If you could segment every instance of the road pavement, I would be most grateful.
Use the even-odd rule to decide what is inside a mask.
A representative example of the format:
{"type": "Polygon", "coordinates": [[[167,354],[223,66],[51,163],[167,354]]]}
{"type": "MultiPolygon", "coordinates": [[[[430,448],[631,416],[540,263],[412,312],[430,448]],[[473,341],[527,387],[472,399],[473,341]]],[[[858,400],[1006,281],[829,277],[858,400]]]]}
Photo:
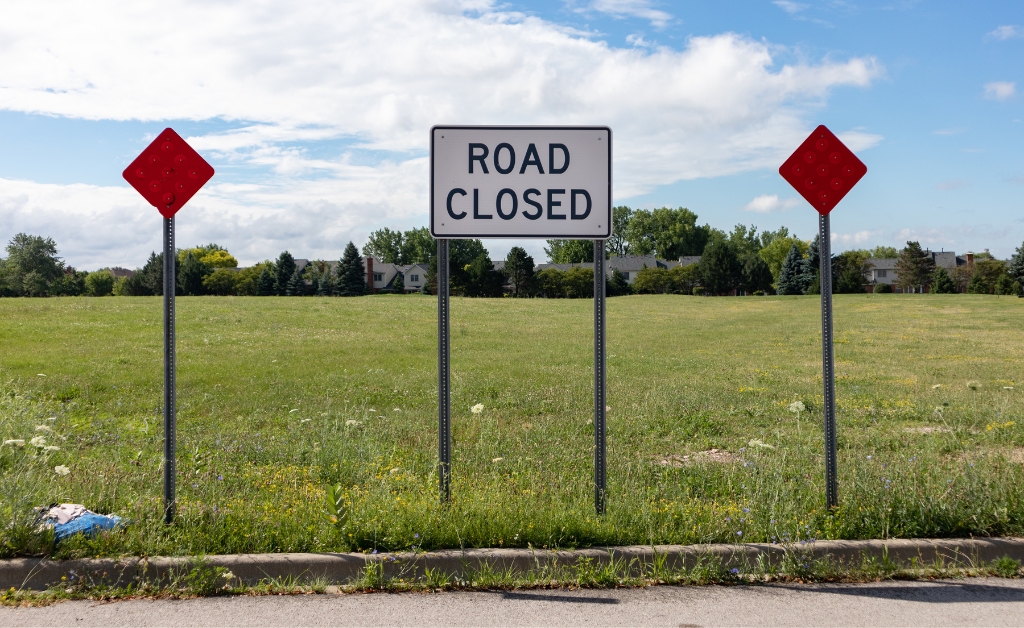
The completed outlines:
{"type": "Polygon", "coordinates": [[[498,591],[486,592],[331,594],[293,596],[224,597],[189,600],[145,600],[102,603],[84,601],[64,602],[41,608],[0,608],[0,626],[251,626],[259,628],[313,626],[661,626],[684,627],[747,626],[1024,626],[1024,580],[978,578],[952,581],[927,581],[829,585],[778,584],[753,586],[662,586],[643,589],[498,591]]]}

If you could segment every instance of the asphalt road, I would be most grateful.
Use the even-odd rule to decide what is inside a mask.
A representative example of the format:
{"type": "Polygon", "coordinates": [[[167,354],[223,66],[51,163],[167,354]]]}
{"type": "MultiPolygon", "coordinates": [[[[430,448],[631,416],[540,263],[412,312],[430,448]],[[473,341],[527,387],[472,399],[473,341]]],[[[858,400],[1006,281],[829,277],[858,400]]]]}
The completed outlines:
{"type": "Polygon", "coordinates": [[[760,626],[1024,626],[1024,580],[970,579],[957,581],[875,583],[847,585],[801,585],[654,587],[645,589],[532,591],[412,594],[334,594],[291,596],[231,597],[178,601],[66,602],[40,608],[0,608],[0,626],[253,626],[264,628],[275,626],[518,626],[670,626],[675,627],[760,626]]]}

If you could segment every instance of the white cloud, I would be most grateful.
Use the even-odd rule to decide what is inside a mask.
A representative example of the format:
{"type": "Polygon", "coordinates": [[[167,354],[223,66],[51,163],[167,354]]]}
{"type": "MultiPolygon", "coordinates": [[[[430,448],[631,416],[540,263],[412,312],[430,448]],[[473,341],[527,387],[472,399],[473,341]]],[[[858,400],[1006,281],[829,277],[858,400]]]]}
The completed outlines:
{"type": "Polygon", "coordinates": [[[800,203],[800,199],[796,198],[780,199],[779,195],[771,194],[773,195],[764,194],[756,197],[743,207],[743,211],[749,211],[761,213],[767,213],[786,210],[795,207],[800,203]]]}
{"type": "Polygon", "coordinates": [[[592,0],[584,11],[589,10],[607,14],[615,18],[636,17],[648,20],[656,27],[660,28],[665,26],[672,16],[666,12],[653,8],[654,3],[649,0],[592,0]]]}
{"type": "Polygon", "coordinates": [[[992,31],[986,34],[985,39],[1003,41],[1019,37],[1024,36],[1024,33],[1020,27],[1016,25],[1001,25],[992,31]]]}
{"type": "Polygon", "coordinates": [[[882,231],[876,230],[863,230],[851,234],[835,233],[830,234],[832,242],[847,247],[864,245],[878,238],[882,235],[882,231]]]}
{"type": "Polygon", "coordinates": [[[795,14],[803,11],[810,7],[809,5],[788,0],[776,0],[772,3],[790,14],[795,14]]]}
{"type": "Polygon", "coordinates": [[[984,85],[984,94],[986,98],[1001,101],[1008,99],[1015,94],[1015,82],[996,81],[988,83],[984,85]]]}
{"type": "MultiPolygon", "coordinates": [[[[242,258],[259,259],[288,245],[303,255],[336,255],[349,237],[358,240],[370,229],[403,221],[426,223],[427,133],[433,124],[608,124],[615,132],[615,197],[625,199],[676,181],[776,167],[809,132],[811,114],[823,107],[833,87],[868,86],[882,71],[871,56],[776,65],[774,44],[732,33],[690,38],[682,49],[617,48],[544,20],[498,11],[491,2],[381,0],[376,2],[237,3],[185,3],[168,12],[130,1],[103,6],[103,11],[82,3],[17,3],[5,7],[0,27],[0,104],[4,109],[75,118],[154,121],[154,132],[168,119],[245,121],[242,129],[187,138],[199,149],[237,164],[262,166],[271,170],[258,186],[234,186],[215,178],[205,203],[229,225],[248,230],[236,236],[242,258]],[[314,158],[289,142],[347,141],[354,147],[341,159],[314,158]],[[390,161],[356,168],[353,153],[387,151],[390,161]],[[307,216],[316,226],[304,237],[289,225],[302,226],[307,216]]],[[[0,199],[13,209],[0,220],[0,239],[48,217],[50,228],[38,230],[69,246],[56,231],[78,229],[67,222],[84,214],[111,218],[114,230],[142,229],[113,210],[125,188],[50,187],[0,180],[0,199]]],[[[80,227],[120,256],[119,243],[149,239],[149,228],[116,241],[80,227]]],[[[881,137],[854,131],[841,137],[855,149],[875,144],[881,137]]],[[[99,244],[74,242],[86,265],[99,244]]],[[[654,11],[648,2],[613,5],[654,11]]],[[[198,207],[205,190],[184,211],[198,207]]]]}

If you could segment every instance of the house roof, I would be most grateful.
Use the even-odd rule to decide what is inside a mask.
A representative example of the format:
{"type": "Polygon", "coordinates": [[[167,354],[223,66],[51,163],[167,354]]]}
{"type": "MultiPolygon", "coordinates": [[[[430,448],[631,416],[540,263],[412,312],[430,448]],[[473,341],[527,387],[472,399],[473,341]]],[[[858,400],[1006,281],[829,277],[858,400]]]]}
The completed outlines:
{"type": "Polygon", "coordinates": [[[893,270],[897,261],[897,258],[867,258],[866,263],[878,270],[893,270]]]}
{"type": "Polygon", "coordinates": [[[617,270],[624,272],[635,272],[645,268],[654,268],[661,267],[666,268],[665,260],[659,260],[653,255],[647,255],[645,256],[613,256],[608,260],[607,265],[608,269],[617,270]]]}

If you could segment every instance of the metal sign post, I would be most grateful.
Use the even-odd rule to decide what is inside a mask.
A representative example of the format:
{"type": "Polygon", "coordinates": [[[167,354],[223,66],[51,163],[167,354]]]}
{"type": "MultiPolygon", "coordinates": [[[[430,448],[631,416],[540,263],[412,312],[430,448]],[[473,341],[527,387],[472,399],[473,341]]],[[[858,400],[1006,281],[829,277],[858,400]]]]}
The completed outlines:
{"type": "Polygon", "coordinates": [[[176,446],[176,369],[175,352],[176,348],[175,331],[175,296],[176,280],[175,265],[176,257],[175,246],[174,217],[164,218],[163,257],[164,352],[164,400],[163,411],[164,435],[164,523],[172,523],[175,513],[176,446]]]}
{"type": "Polygon", "coordinates": [[[605,322],[606,288],[605,265],[605,240],[595,240],[593,249],[594,253],[594,434],[594,484],[595,506],[597,514],[604,514],[606,507],[606,379],[605,322]]]}
{"type": "Polygon", "coordinates": [[[448,238],[548,238],[593,240],[594,254],[594,497],[597,514],[606,512],[606,464],[605,239],[612,234],[611,177],[611,130],[607,127],[508,127],[435,126],[431,129],[430,234],[437,239],[438,350],[438,405],[439,492],[442,503],[451,500],[450,322],[449,300],[450,270],[448,238]]]}
{"type": "Polygon", "coordinates": [[[171,524],[175,514],[176,446],[176,417],[175,302],[176,280],[175,266],[176,258],[174,219],[176,212],[196,194],[203,185],[213,177],[214,169],[172,129],[166,128],[124,171],[121,176],[163,215],[163,267],[164,343],[164,393],[163,397],[164,451],[163,477],[164,489],[164,522],[171,524]]]}
{"type": "Polygon", "coordinates": [[[451,423],[450,400],[450,323],[449,300],[450,279],[449,266],[449,242],[445,239],[437,239],[437,283],[438,305],[438,395],[439,399],[438,434],[439,466],[438,470],[440,498],[442,502],[450,502],[451,492],[450,484],[451,462],[451,423]]]}
{"type": "Polygon", "coordinates": [[[834,358],[832,301],[832,278],[829,213],[867,172],[866,166],[833,134],[821,124],[810,135],[779,169],[781,176],[795,188],[819,213],[820,290],[821,294],[823,381],[826,489],[826,502],[830,510],[838,506],[834,358]]]}

